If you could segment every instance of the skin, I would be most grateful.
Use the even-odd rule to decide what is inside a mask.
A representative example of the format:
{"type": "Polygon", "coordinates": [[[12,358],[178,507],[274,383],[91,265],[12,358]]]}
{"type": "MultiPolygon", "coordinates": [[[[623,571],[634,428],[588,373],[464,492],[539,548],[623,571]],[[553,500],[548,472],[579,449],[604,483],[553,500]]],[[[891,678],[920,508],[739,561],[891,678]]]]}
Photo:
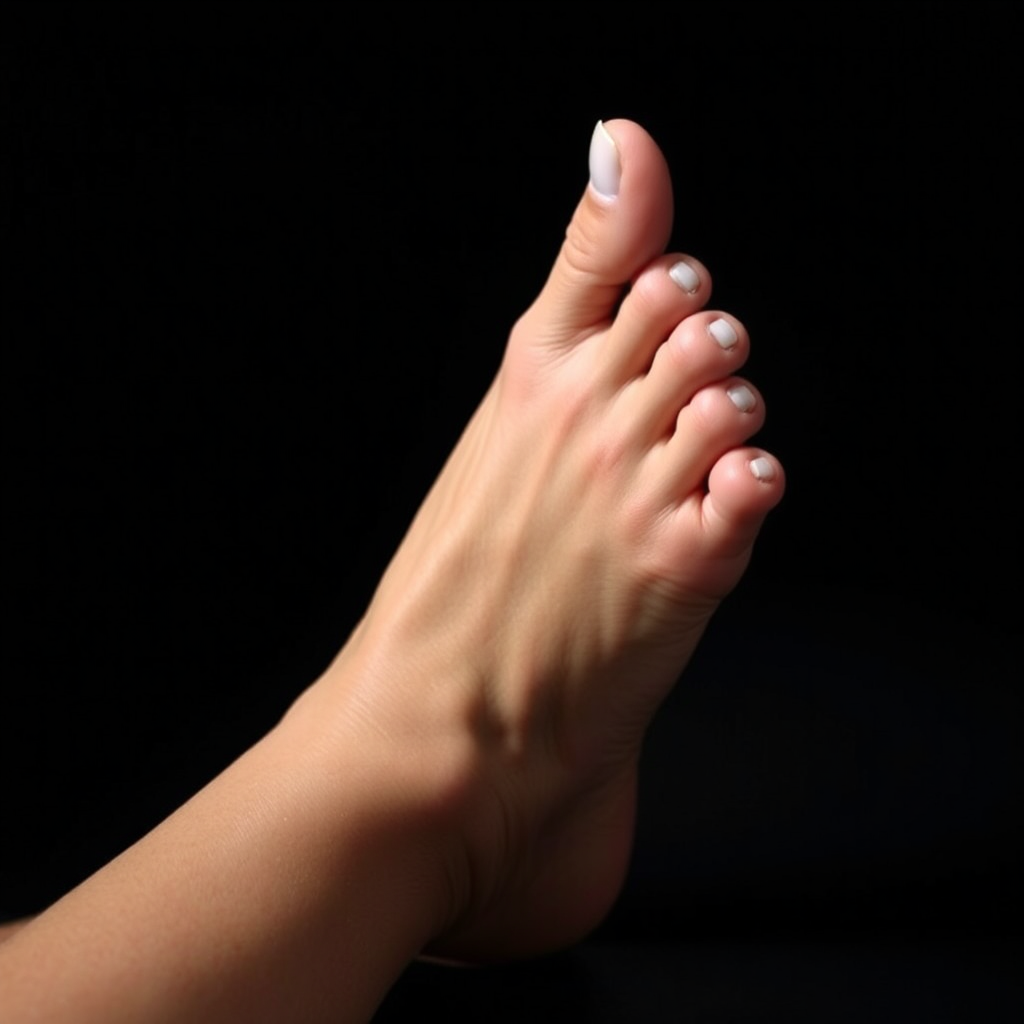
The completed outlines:
{"type": "Polygon", "coordinates": [[[772,456],[744,444],[764,422],[762,397],[737,375],[750,345],[742,324],[724,313],[705,311],[711,276],[697,260],[684,258],[698,285],[686,291],[668,274],[684,257],[662,254],[673,222],[669,173],[658,147],[637,124],[617,120],[607,125],[618,173],[614,197],[586,188],[545,288],[514,328],[498,374],[408,531],[365,615],[327,672],[304,692],[275,729],[156,829],[1,945],[0,1017],[26,1022],[366,1021],[410,959],[421,953],[472,960],[534,955],[579,940],[602,919],[621,888],[632,843],[638,755],[648,723],[690,657],[711,614],[744,572],[761,520],[783,495],[783,470],[772,456]],[[725,321],[736,341],[725,349],[708,328],[725,321]]]}
{"type": "Polygon", "coordinates": [[[17,921],[7,922],[0,926],[0,943],[6,940],[27,923],[25,920],[17,921]]]}

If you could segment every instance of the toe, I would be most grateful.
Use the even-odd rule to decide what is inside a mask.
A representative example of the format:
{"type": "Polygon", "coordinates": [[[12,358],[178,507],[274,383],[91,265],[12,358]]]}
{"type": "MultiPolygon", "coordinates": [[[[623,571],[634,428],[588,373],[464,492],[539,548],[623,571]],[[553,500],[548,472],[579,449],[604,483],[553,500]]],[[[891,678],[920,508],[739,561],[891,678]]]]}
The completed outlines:
{"type": "Polygon", "coordinates": [[[700,312],[683,320],[658,348],[648,374],[632,389],[635,395],[634,408],[630,410],[631,419],[642,440],[651,443],[666,437],[675,427],[680,408],[685,407],[699,390],[732,375],[742,367],[749,353],[749,341],[746,330],[738,320],[721,312],[700,312]]]}
{"type": "Polygon", "coordinates": [[[706,490],[694,490],[663,523],[670,540],[663,546],[664,570],[678,588],[681,598],[719,601],[736,586],[748,564],[754,543],[766,516],[781,500],[785,487],[784,471],[774,456],[759,448],[739,447],[727,452],[715,462],[708,475],[706,490]]]}
{"type": "Polygon", "coordinates": [[[621,299],[623,287],[656,256],[663,252],[671,232],[673,208],[670,173],[660,149],[644,129],[631,121],[618,120],[597,124],[591,144],[591,179],[567,229],[565,240],[542,292],[517,326],[517,333],[529,343],[562,348],[572,346],[608,323],[621,299]]]}
{"type": "Polygon", "coordinates": [[[745,447],[732,450],[716,462],[709,475],[707,492],[700,506],[705,535],[716,547],[719,554],[725,557],[741,555],[751,546],[765,516],[782,498],[785,487],[784,471],[777,458],[761,449],[745,447]]]}
{"type": "Polygon", "coordinates": [[[614,323],[603,343],[600,364],[612,379],[619,382],[628,380],[648,370],[655,352],[664,340],[681,321],[703,308],[711,294],[711,275],[695,257],[670,253],[654,260],[636,277],[616,314],[614,323]]]}
{"type": "Polygon", "coordinates": [[[765,409],[763,399],[751,383],[738,377],[732,377],[698,390],[677,415],[674,434],[656,451],[661,485],[661,499],[670,504],[684,500],[695,491],[703,491],[710,469],[720,457],[755,434],[764,423],[765,409]]]}

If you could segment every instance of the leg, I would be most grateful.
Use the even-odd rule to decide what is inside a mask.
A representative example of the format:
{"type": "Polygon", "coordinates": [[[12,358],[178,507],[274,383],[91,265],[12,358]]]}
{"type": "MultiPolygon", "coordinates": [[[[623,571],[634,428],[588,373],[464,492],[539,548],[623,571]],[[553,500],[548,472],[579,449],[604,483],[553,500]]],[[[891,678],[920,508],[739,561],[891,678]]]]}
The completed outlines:
{"type": "Polygon", "coordinates": [[[615,122],[595,133],[593,174],[544,291],[513,330],[502,367],[380,583],[370,608],[329,670],[300,697],[277,727],[147,836],[0,945],[0,1016],[50,1022],[365,1021],[410,958],[423,950],[473,959],[529,954],[571,942],[598,923],[619,890],[631,847],[637,758],[647,723],[689,658],[716,604],[740,578],[763,517],[782,495],[782,470],[771,456],[742,445],[762,423],[762,399],[736,375],[748,348],[743,326],[724,314],[700,312],[711,288],[707,271],[694,260],[659,255],[669,234],[671,195],[665,161],[646,133],[630,122],[615,122]]]}

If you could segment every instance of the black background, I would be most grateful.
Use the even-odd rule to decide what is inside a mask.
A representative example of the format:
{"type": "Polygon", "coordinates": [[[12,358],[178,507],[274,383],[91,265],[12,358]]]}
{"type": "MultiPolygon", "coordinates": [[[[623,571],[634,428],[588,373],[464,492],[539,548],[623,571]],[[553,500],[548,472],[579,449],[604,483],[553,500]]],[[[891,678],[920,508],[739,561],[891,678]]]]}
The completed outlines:
{"type": "Polygon", "coordinates": [[[387,1003],[396,1020],[435,1004],[477,1020],[480,998],[515,991],[515,1012],[600,1020],[995,1019],[1022,1001],[1009,957],[1020,919],[1019,767],[1020,377],[1019,35],[1011,4],[757,4],[380,6],[356,16],[331,5],[8,5],[3,38],[3,289],[4,651],[0,913],[36,912],[146,831],[263,733],[343,643],[410,517],[495,369],[510,325],[541,284],[585,179],[588,139],[597,118],[631,117],[649,129],[668,155],[678,198],[673,246],[702,258],[716,279],[713,302],[746,322],[755,346],[747,372],[766,396],[770,419],[759,440],[785,461],[790,490],[766,528],[748,577],[722,610],[693,667],[651,731],[634,868],[618,908],[584,949],[552,963],[441,980],[417,967],[387,1003]]]}

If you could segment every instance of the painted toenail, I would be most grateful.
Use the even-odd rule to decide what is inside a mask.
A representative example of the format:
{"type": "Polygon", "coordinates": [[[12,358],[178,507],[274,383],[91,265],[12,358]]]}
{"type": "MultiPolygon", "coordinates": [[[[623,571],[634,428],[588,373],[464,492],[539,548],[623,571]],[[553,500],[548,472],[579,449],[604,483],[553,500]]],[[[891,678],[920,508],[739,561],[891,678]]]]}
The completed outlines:
{"type": "Polygon", "coordinates": [[[695,293],[700,287],[700,278],[696,271],[686,262],[681,261],[672,266],[669,271],[669,275],[676,284],[685,291],[691,294],[695,293]]]}
{"type": "Polygon", "coordinates": [[[621,167],[618,151],[612,136],[609,134],[602,121],[598,121],[593,133],[589,153],[589,165],[591,186],[600,194],[606,198],[614,198],[618,194],[621,178],[621,167]]]}
{"type": "Polygon", "coordinates": [[[750,389],[744,385],[737,385],[727,390],[727,395],[736,407],[743,412],[747,412],[754,408],[756,403],[754,395],[750,389]]]}
{"type": "Polygon", "coordinates": [[[733,348],[738,342],[738,335],[730,323],[723,319],[717,319],[708,325],[708,332],[721,347],[726,350],[733,348]]]}
{"type": "Polygon", "coordinates": [[[764,457],[758,457],[750,461],[749,466],[752,475],[757,479],[763,481],[769,481],[775,478],[775,470],[774,466],[770,460],[764,457]]]}

